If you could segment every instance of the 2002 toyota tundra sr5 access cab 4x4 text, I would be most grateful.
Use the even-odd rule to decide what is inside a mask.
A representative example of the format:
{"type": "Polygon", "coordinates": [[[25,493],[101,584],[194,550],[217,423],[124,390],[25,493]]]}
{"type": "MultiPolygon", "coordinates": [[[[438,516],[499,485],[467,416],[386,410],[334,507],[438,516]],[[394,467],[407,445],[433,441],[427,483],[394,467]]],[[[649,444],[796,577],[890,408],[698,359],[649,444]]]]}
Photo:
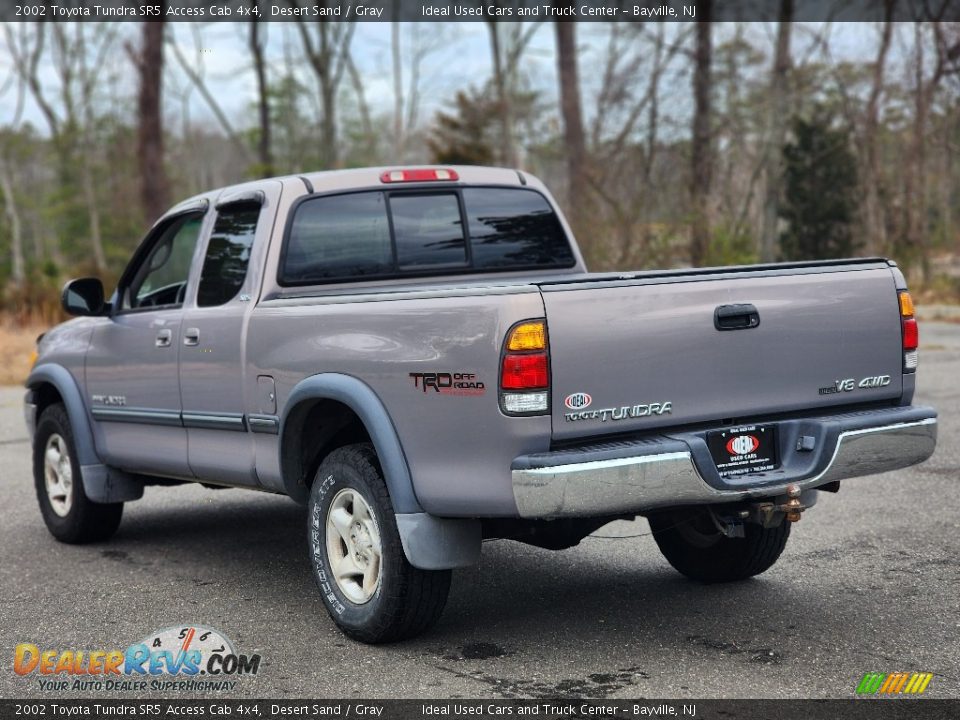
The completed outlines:
{"type": "Polygon", "coordinates": [[[62,542],[103,540],[117,530],[124,502],[141,497],[145,484],[190,481],[283,493],[304,504],[311,563],[329,614],[347,635],[372,643],[421,633],[439,618],[448,593],[452,569],[477,563],[483,538],[510,538],[552,549],[568,548],[610,520],[646,515],[667,560],[681,573],[704,582],[743,580],[775,564],[793,525],[821,490],[835,491],[843,479],[906,467],[924,460],[935,450],[936,411],[913,405],[918,329],[903,276],[892,262],[877,259],[589,275],[562,216],[541,181],[506,168],[422,168],[337,171],[260,181],[206,193],[173,207],[147,234],[107,303],[98,279],[68,282],[62,304],[76,318],[42,335],[25,397],[37,494],[45,523],[62,542]]]}

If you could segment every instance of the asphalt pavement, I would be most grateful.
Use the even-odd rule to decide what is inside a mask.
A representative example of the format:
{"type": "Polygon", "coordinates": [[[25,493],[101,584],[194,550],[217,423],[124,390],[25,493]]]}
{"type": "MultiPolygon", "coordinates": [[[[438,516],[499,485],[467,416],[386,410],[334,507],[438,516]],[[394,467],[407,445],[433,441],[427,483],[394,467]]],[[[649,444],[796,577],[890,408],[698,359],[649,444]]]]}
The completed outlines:
{"type": "MultiPolygon", "coordinates": [[[[678,576],[660,555],[644,520],[612,523],[596,534],[609,536],[646,535],[627,539],[588,538],[570,551],[550,552],[507,541],[486,542],[479,568],[455,572],[450,600],[437,628],[415,641],[372,648],[345,639],[326,616],[307,561],[304,510],[286,498],[238,490],[210,490],[197,486],[148,488],[143,500],[128,504],[119,532],[109,544],[61,546],[47,534],[36,506],[19,388],[0,388],[0,698],[89,696],[82,691],[41,691],[36,674],[20,678],[11,671],[15,645],[28,642],[45,649],[121,649],[163,627],[198,624],[221,630],[241,653],[262,655],[258,676],[238,679],[229,697],[444,698],[608,698],[851,697],[864,672],[933,672],[926,696],[960,698],[960,389],[960,324],[923,323],[918,401],[940,410],[939,446],[933,458],[918,468],[844,482],[839,495],[825,494],[795,528],[780,562],[764,575],[737,585],[703,586],[678,576]]],[[[146,691],[143,696],[192,697],[202,694],[146,691]]],[[[139,693],[100,691],[98,697],[130,698],[139,693]]]]}

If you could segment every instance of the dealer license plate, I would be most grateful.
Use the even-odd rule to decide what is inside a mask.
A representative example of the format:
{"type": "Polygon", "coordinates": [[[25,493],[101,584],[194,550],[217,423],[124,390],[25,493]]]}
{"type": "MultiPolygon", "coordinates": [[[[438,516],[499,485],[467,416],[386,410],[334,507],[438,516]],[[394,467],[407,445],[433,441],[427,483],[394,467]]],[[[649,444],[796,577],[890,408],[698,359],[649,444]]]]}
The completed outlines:
{"type": "Polygon", "coordinates": [[[719,473],[723,476],[731,476],[768,471],[778,468],[777,438],[776,425],[748,425],[707,433],[708,446],[719,473]]]}

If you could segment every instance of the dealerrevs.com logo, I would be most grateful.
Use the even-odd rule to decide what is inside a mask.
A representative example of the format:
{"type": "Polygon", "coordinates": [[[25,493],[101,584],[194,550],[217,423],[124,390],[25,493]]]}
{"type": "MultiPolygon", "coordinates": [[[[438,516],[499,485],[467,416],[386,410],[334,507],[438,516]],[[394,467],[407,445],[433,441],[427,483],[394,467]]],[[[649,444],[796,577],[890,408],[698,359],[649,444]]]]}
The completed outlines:
{"type": "Polygon", "coordinates": [[[260,654],[239,654],[229,639],[218,631],[198,625],[184,624],[155,632],[123,649],[46,649],[32,643],[21,643],[15,647],[13,669],[17,675],[36,678],[40,691],[187,691],[234,690],[238,681],[234,678],[257,675],[261,660],[260,654]]]}

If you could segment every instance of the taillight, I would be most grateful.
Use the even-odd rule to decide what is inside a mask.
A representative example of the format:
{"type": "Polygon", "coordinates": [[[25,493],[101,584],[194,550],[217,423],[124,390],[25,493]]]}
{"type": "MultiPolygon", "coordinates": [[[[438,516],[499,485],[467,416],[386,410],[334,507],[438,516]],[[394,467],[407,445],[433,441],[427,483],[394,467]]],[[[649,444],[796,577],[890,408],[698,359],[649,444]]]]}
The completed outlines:
{"type": "Polygon", "coordinates": [[[503,359],[501,382],[503,388],[513,390],[526,390],[547,388],[549,384],[548,371],[548,360],[545,352],[527,355],[506,355],[503,359]]]}
{"type": "Polygon", "coordinates": [[[458,181],[459,177],[457,172],[451,169],[424,169],[391,170],[381,173],[380,178],[381,182],[386,183],[419,182],[450,181],[458,181]]]}
{"type": "Polygon", "coordinates": [[[549,386],[550,382],[549,351],[544,320],[528,320],[514,325],[507,334],[503,347],[500,376],[500,396],[501,408],[506,414],[515,415],[545,414],[549,409],[549,386]]]}
{"type": "Polygon", "coordinates": [[[902,290],[899,294],[899,304],[901,317],[902,337],[902,344],[904,356],[903,367],[905,373],[915,372],[918,364],[918,352],[919,336],[917,320],[914,316],[915,312],[913,301],[909,293],[902,290]]]}

